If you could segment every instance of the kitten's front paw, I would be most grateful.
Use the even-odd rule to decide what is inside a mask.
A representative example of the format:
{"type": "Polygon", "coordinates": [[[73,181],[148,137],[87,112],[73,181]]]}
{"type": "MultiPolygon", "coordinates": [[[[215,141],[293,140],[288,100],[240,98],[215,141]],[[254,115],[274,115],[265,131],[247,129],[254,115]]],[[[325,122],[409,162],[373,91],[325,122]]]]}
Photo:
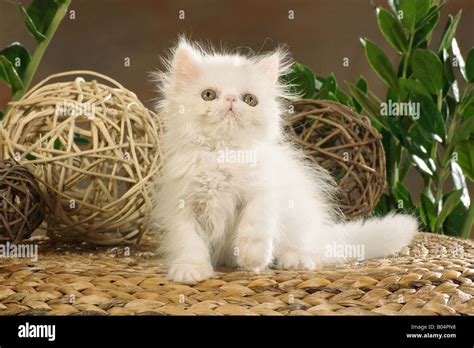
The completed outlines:
{"type": "Polygon", "coordinates": [[[276,268],[283,269],[296,269],[313,270],[316,266],[315,262],[312,256],[304,253],[305,252],[299,252],[295,250],[287,250],[277,257],[276,264],[276,268]]]}
{"type": "Polygon", "coordinates": [[[251,270],[258,273],[263,270],[269,265],[272,260],[272,247],[271,242],[264,239],[260,239],[249,237],[239,237],[236,242],[236,249],[234,249],[237,260],[237,264],[241,267],[251,270]]]}
{"type": "Polygon", "coordinates": [[[215,275],[214,271],[211,265],[207,263],[176,263],[171,265],[168,274],[168,278],[173,281],[182,283],[193,284],[206,279],[211,278],[215,275]]]}

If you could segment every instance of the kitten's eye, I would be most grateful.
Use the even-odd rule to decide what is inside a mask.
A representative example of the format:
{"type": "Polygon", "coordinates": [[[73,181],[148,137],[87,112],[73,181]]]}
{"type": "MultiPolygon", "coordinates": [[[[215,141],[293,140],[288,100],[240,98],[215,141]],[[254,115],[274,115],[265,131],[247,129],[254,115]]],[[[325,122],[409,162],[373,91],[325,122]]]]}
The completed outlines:
{"type": "Polygon", "coordinates": [[[243,94],[242,100],[250,106],[255,107],[258,103],[257,97],[255,95],[249,94],[245,94],[244,96],[243,94]]]}
{"type": "Polygon", "coordinates": [[[201,96],[203,100],[207,101],[211,101],[215,99],[216,99],[217,96],[215,91],[211,89],[206,89],[202,92],[201,96]]]}

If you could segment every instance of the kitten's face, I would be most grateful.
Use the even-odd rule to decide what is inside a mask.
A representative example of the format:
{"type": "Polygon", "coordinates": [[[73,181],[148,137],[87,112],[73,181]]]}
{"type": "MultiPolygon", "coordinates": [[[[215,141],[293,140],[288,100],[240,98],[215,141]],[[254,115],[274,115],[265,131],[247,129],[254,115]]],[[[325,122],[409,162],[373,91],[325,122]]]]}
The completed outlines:
{"type": "Polygon", "coordinates": [[[170,127],[178,127],[184,131],[189,130],[213,140],[231,140],[235,141],[262,140],[276,135],[279,131],[279,105],[276,99],[280,93],[277,84],[279,72],[280,59],[277,54],[252,60],[236,55],[203,55],[185,43],[181,43],[176,50],[172,61],[168,84],[165,89],[165,106],[170,116],[170,127]]]}

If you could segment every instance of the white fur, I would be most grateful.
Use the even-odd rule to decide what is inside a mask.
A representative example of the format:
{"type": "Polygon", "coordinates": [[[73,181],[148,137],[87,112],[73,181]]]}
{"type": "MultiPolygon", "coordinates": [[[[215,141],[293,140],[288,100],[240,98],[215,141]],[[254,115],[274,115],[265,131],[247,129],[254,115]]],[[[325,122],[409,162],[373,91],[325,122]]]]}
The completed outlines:
{"type": "Polygon", "coordinates": [[[167,257],[170,279],[180,282],[196,282],[213,276],[215,266],[223,265],[261,271],[274,264],[280,268],[311,269],[318,265],[336,263],[356,259],[355,255],[330,253],[340,246],[363,246],[365,258],[384,256],[397,251],[408,244],[417,230],[416,220],[410,216],[394,215],[379,219],[343,223],[331,204],[332,180],[323,169],[307,164],[302,155],[284,137],[281,124],[282,107],[280,99],[286,96],[284,88],[278,85],[278,78],[289,66],[283,52],[279,50],[270,55],[247,58],[243,55],[209,52],[182,39],[167,62],[167,71],[156,74],[162,97],[157,108],[165,119],[165,133],[163,141],[165,162],[157,183],[155,218],[164,233],[162,247],[167,257]],[[216,160],[224,149],[235,151],[239,150],[257,155],[255,163],[216,160]],[[207,88],[218,90],[218,98],[212,101],[203,100],[200,93],[207,88]],[[253,108],[240,99],[247,92],[257,96],[259,103],[253,108]],[[224,99],[229,94],[237,96],[234,108],[234,114],[227,112],[229,102],[224,99]]]}

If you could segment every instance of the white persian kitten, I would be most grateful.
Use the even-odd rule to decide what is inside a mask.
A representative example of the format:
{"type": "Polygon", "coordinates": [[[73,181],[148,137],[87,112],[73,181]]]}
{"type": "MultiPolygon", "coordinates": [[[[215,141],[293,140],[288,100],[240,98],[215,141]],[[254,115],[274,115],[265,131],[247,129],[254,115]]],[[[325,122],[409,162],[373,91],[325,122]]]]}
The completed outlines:
{"type": "Polygon", "coordinates": [[[380,257],[396,252],[409,243],[417,230],[417,221],[410,216],[396,215],[364,221],[343,222],[330,202],[330,179],[323,169],[308,165],[301,153],[286,140],[282,130],[282,97],[286,97],[286,90],[278,82],[280,76],[288,70],[289,63],[280,49],[269,55],[251,57],[207,51],[182,39],[174,50],[165,71],[156,74],[162,95],[158,108],[165,121],[165,132],[163,141],[165,161],[157,183],[155,219],[164,233],[162,245],[169,268],[169,278],[174,281],[191,283],[212,277],[216,266],[240,267],[257,272],[272,266],[287,269],[312,269],[319,265],[380,257]]]}

